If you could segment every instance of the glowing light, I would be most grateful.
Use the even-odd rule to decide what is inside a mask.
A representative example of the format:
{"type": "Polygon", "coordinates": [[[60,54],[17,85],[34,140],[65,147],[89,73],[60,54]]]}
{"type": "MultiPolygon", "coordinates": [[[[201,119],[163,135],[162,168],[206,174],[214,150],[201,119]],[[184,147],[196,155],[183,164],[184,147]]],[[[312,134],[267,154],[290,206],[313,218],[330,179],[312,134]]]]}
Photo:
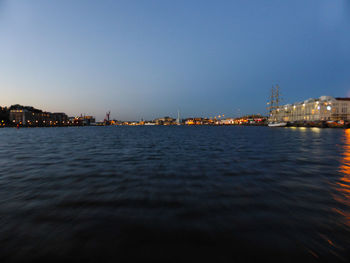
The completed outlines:
{"type": "MultiPolygon", "coordinates": [[[[348,207],[350,204],[350,149],[350,129],[346,129],[344,135],[345,139],[345,143],[343,147],[344,152],[341,161],[342,164],[339,169],[343,176],[337,184],[336,190],[340,193],[338,194],[334,194],[334,199],[348,207]]],[[[344,217],[345,217],[348,226],[350,226],[350,213],[348,212],[336,210],[344,217]]]]}
{"type": "Polygon", "coordinates": [[[331,106],[327,106],[327,110],[330,111],[332,109],[331,106]]]}

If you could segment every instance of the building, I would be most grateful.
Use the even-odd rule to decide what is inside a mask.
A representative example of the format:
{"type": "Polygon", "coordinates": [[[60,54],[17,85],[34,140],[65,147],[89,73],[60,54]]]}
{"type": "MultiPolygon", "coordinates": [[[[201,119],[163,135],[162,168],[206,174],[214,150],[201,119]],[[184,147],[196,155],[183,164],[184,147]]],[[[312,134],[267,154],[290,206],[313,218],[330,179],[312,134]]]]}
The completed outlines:
{"type": "Polygon", "coordinates": [[[59,126],[66,125],[68,121],[68,116],[64,113],[56,113],[44,112],[41,110],[33,108],[33,107],[17,105],[14,105],[9,108],[9,120],[13,125],[34,126],[53,126],[57,125],[59,126]]]}
{"type": "Polygon", "coordinates": [[[335,121],[333,122],[342,121],[350,121],[350,98],[334,98],[330,96],[322,96],[317,99],[309,99],[302,102],[280,106],[273,109],[270,113],[269,122],[273,122],[306,123],[316,122],[335,121]]]}
{"type": "Polygon", "coordinates": [[[95,125],[96,122],[94,117],[92,116],[84,116],[83,119],[83,125],[88,125],[86,126],[95,125]]]}
{"type": "Polygon", "coordinates": [[[42,119],[41,117],[42,117],[40,113],[31,111],[25,108],[21,108],[23,109],[14,109],[10,110],[9,116],[10,122],[20,125],[30,125],[33,123],[37,123],[37,120],[42,119]]]}
{"type": "Polygon", "coordinates": [[[155,125],[174,125],[176,124],[176,120],[172,118],[167,116],[167,117],[155,119],[154,122],[155,123],[157,124],[155,125]]]}
{"type": "Polygon", "coordinates": [[[68,124],[68,116],[64,113],[52,113],[51,115],[50,113],[52,120],[56,123],[57,123],[61,125],[66,124],[68,124]]]}
{"type": "Polygon", "coordinates": [[[96,122],[94,117],[92,116],[82,116],[82,115],[79,117],[69,117],[68,120],[70,124],[70,125],[79,126],[85,126],[96,125],[96,122]]]}
{"type": "Polygon", "coordinates": [[[205,118],[188,118],[184,120],[185,125],[208,125],[215,124],[215,121],[211,119],[205,118]]]}

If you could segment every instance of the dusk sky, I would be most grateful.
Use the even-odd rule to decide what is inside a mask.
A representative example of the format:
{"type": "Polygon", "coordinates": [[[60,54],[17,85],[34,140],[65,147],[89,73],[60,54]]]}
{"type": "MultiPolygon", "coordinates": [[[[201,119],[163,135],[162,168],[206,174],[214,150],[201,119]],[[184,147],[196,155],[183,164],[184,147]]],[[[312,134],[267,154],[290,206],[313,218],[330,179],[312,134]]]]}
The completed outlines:
{"type": "Polygon", "coordinates": [[[209,117],[221,114],[228,116],[255,113],[266,114],[266,104],[272,85],[279,84],[285,104],[325,95],[340,97],[350,96],[350,0],[293,0],[289,1],[271,0],[240,1],[142,0],[113,1],[65,0],[48,1],[44,0],[0,0],[0,106],[16,104],[30,105],[47,111],[65,112],[70,116],[84,114],[97,116],[97,120],[103,119],[106,111],[111,110],[113,119],[129,120],[151,119],[164,116],[176,116],[178,108],[183,117],[196,116],[209,117]]]}

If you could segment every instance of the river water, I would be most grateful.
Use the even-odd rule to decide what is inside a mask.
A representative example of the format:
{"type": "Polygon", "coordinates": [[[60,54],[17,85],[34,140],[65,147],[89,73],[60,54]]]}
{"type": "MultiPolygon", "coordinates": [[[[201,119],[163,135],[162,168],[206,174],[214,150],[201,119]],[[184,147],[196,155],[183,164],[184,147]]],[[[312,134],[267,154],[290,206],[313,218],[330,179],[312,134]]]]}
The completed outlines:
{"type": "Polygon", "coordinates": [[[221,127],[152,126],[148,127],[95,127],[0,129],[0,262],[74,261],[97,262],[245,262],[268,260],[272,262],[294,262],[300,260],[320,262],[347,262],[350,258],[350,130],[307,128],[221,127]]]}

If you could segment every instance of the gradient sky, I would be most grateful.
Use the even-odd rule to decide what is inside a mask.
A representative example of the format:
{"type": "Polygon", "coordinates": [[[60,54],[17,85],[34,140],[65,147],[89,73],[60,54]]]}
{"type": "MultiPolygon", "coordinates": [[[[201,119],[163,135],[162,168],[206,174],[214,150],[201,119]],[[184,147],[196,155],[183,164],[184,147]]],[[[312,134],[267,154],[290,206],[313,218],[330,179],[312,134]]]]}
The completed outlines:
{"type": "Polygon", "coordinates": [[[224,113],[228,117],[251,113],[266,113],[266,104],[272,84],[279,84],[285,104],[323,95],[340,96],[350,96],[350,0],[294,0],[290,1],[270,0],[211,1],[185,0],[130,0],[122,1],[58,0],[54,1],[40,0],[0,0],[0,105],[7,106],[14,104],[32,105],[43,110],[65,112],[70,115],[91,114],[102,120],[107,110],[112,110],[112,118],[123,120],[149,119],[169,115],[175,117],[179,108],[182,117],[195,116],[209,117],[224,113]]]}

